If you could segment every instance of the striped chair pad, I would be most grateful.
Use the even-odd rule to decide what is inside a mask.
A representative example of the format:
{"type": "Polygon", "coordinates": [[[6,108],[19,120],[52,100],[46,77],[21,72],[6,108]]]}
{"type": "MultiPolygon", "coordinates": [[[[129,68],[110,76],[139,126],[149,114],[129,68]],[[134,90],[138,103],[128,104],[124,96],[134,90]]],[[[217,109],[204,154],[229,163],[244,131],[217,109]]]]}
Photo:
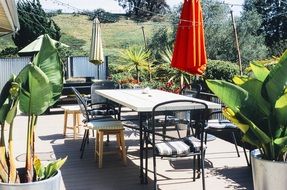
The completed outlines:
{"type": "Polygon", "coordinates": [[[238,128],[228,120],[222,120],[214,119],[210,119],[212,120],[208,120],[207,128],[215,128],[219,129],[228,128],[233,128],[231,129],[238,128]]]}
{"type": "Polygon", "coordinates": [[[92,115],[113,115],[118,113],[119,112],[113,109],[107,109],[109,110],[105,109],[92,109],[94,110],[89,110],[89,113],[92,115]]]}
{"type": "Polygon", "coordinates": [[[110,130],[123,129],[123,125],[121,121],[111,118],[106,118],[108,119],[103,119],[93,120],[89,122],[86,123],[86,126],[91,129],[96,130],[110,130]]]}
{"type": "Polygon", "coordinates": [[[190,150],[189,146],[184,143],[184,142],[180,140],[175,140],[177,141],[169,141],[157,143],[155,144],[158,155],[163,156],[181,155],[185,155],[189,154],[190,150]]]}
{"type": "MultiPolygon", "coordinates": [[[[185,137],[184,140],[185,143],[190,146],[190,150],[193,152],[199,152],[200,150],[201,145],[201,141],[197,138],[193,136],[187,136],[189,137],[185,137]]],[[[204,151],[207,147],[204,143],[203,145],[203,149],[204,151]]]]}

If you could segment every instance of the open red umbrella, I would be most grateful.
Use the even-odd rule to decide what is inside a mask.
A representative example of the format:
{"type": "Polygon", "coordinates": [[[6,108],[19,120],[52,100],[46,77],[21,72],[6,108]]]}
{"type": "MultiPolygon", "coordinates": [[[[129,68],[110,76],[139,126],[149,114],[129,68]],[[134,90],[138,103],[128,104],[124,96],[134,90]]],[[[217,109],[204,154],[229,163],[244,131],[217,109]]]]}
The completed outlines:
{"type": "Polygon", "coordinates": [[[171,66],[192,74],[201,74],[205,71],[207,62],[205,46],[204,33],[203,23],[202,10],[200,0],[184,0],[184,3],[182,9],[180,20],[177,31],[175,44],[171,66]]]}

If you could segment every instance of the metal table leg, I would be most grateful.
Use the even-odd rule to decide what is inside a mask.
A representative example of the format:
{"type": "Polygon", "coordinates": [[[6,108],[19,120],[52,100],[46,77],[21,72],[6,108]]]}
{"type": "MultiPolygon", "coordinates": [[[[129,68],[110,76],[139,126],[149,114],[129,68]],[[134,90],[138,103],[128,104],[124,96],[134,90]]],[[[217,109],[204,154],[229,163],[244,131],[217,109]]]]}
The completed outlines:
{"type": "Polygon", "coordinates": [[[140,183],[142,184],[146,183],[145,182],[143,171],[143,152],[144,146],[143,133],[142,116],[143,114],[139,112],[138,114],[139,118],[139,124],[140,140],[140,183]]]}

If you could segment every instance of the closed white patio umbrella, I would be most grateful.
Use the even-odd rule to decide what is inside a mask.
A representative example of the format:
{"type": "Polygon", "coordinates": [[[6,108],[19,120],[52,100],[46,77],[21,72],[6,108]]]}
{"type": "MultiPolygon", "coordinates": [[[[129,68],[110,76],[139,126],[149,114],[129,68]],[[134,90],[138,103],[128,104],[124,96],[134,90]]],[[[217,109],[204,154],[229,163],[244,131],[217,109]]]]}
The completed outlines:
{"type": "Polygon", "coordinates": [[[20,28],[18,17],[16,4],[14,0],[0,0],[0,36],[10,33],[18,31],[20,28]]]}
{"type": "Polygon", "coordinates": [[[91,43],[89,59],[90,62],[96,64],[102,64],[104,61],[104,57],[102,44],[101,33],[100,23],[97,17],[93,21],[92,34],[91,43]]]}

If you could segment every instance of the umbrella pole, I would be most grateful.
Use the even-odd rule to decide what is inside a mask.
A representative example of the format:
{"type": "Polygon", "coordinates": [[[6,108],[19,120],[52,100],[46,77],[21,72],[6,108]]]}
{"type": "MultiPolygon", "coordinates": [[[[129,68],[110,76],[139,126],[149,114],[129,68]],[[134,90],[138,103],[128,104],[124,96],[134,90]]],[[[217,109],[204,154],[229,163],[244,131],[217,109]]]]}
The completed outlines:
{"type": "Polygon", "coordinates": [[[98,80],[100,79],[99,74],[100,73],[99,70],[100,68],[98,63],[97,68],[97,74],[98,78],[97,76],[98,80]]]}

